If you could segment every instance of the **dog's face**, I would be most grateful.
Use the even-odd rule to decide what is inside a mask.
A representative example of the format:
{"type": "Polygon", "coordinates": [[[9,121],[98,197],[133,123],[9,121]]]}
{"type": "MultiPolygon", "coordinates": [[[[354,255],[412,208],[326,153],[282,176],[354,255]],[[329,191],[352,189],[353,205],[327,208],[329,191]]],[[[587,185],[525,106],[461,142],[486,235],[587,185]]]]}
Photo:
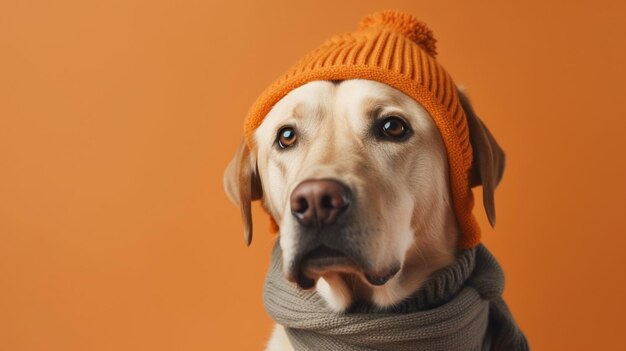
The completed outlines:
{"type": "MultiPolygon", "coordinates": [[[[315,286],[332,308],[344,310],[356,299],[367,299],[381,307],[389,306],[403,299],[418,288],[429,274],[453,261],[458,234],[449,187],[447,157],[441,136],[431,117],[416,101],[390,86],[373,81],[356,79],[336,82],[317,81],[306,84],[292,91],[277,103],[254,133],[254,150],[241,150],[226,174],[227,189],[234,201],[242,205],[242,186],[251,188],[243,198],[243,203],[261,197],[264,206],[279,225],[286,278],[307,289],[315,286]]],[[[244,217],[249,223],[249,203],[244,217]]]]}

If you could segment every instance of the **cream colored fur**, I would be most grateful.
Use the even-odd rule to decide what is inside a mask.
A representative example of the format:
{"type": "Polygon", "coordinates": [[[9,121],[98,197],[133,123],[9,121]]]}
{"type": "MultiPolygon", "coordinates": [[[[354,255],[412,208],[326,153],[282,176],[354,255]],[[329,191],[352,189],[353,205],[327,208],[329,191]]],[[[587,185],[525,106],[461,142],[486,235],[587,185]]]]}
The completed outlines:
{"type": "MultiPolygon", "coordinates": [[[[340,82],[317,81],[306,84],[294,90],[277,103],[254,134],[256,159],[260,178],[264,188],[264,205],[280,225],[280,242],[286,267],[294,258],[294,250],[298,223],[291,214],[289,203],[290,192],[305,179],[334,178],[346,184],[358,195],[359,226],[352,229],[368,232],[366,242],[358,243],[371,262],[382,271],[397,262],[401,263],[401,272],[382,286],[372,286],[358,273],[347,276],[330,272],[318,280],[315,288],[333,310],[343,311],[356,299],[365,299],[382,308],[398,303],[417,290],[431,273],[451,263],[454,257],[458,230],[451,204],[446,153],[440,134],[427,112],[415,101],[399,91],[384,84],[367,80],[349,80],[340,82]],[[377,140],[370,135],[374,120],[392,115],[404,117],[414,132],[406,141],[400,143],[377,140]],[[278,129],[285,125],[294,126],[297,132],[297,147],[286,151],[274,147],[278,129]]],[[[292,350],[283,328],[277,325],[266,350],[292,350]]]]}

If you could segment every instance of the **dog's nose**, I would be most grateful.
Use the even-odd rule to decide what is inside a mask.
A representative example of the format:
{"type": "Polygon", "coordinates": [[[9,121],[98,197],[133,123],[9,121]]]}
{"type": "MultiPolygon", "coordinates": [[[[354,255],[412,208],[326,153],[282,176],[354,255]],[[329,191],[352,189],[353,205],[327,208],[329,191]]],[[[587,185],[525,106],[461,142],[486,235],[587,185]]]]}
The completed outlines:
{"type": "Polygon", "coordinates": [[[300,183],[293,191],[291,195],[290,201],[292,213],[301,225],[306,226],[314,226],[321,227],[334,224],[339,216],[344,213],[350,203],[350,191],[348,187],[338,181],[330,179],[320,179],[318,180],[306,180],[300,183]]]}

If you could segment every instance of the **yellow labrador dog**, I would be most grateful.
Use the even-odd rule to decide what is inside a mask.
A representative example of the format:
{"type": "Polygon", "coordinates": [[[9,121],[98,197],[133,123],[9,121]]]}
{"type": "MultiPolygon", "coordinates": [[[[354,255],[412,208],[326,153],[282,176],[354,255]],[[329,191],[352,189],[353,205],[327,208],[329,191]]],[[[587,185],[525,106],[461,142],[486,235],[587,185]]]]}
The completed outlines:
{"type": "MultiPolygon", "coordinates": [[[[225,187],[232,201],[241,206],[248,243],[251,233],[250,201],[261,199],[264,207],[279,225],[284,274],[287,279],[303,289],[314,289],[331,309],[337,312],[345,311],[356,301],[366,301],[381,308],[393,306],[418,291],[432,273],[451,264],[455,259],[459,229],[452,206],[446,151],[440,133],[426,110],[410,97],[390,86],[372,80],[352,79],[340,81],[313,81],[294,89],[275,105],[254,133],[255,149],[249,150],[244,141],[225,173],[225,187]]],[[[473,176],[474,186],[487,176],[500,180],[504,165],[504,154],[489,132],[475,114],[466,97],[459,91],[462,106],[467,116],[477,172],[473,176]],[[480,169],[486,170],[492,174],[480,174],[480,169]],[[492,162],[485,167],[479,163],[492,162]]],[[[277,324],[267,350],[293,350],[284,329],[277,324]]],[[[493,198],[494,186],[485,186],[485,205],[490,221],[495,221],[493,198]]]]}

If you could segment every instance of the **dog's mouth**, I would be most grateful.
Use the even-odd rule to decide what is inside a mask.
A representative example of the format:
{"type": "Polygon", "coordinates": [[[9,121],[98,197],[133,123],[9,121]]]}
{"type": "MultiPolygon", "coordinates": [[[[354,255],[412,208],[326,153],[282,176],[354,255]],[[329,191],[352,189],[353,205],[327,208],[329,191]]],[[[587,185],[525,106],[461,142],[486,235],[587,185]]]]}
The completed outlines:
{"type": "Polygon", "coordinates": [[[363,278],[370,284],[375,286],[379,286],[383,285],[397,274],[401,267],[393,267],[383,272],[375,272],[365,271],[355,260],[345,253],[327,246],[321,245],[304,255],[294,266],[287,276],[288,280],[294,282],[302,289],[310,289],[314,287],[317,280],[329,272],[355,274],[363,278]]]}

